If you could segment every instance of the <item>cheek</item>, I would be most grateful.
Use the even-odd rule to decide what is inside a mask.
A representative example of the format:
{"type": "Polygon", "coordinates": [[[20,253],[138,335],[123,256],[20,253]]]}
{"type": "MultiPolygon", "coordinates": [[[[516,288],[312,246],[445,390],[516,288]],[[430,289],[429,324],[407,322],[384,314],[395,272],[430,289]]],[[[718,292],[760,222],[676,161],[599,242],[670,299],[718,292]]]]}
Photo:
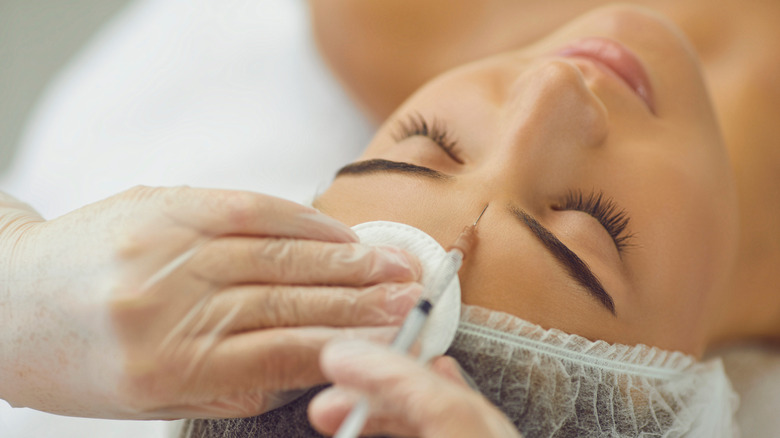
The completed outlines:
{"type": "MultiPolygon", "coordinates": [[[[636,294],[632,294],[634,308],[644,310],[636,315],[637,321],[667,330],[668,334],[682,342],[697,342],[697,328],[703,329],[720,292],[724,290],[730,276],[736,249],[736,208],[728,188],[711,168],[696,168],[696,161],[680,160],[680,164],[654,167],[652,171],[636,172],[636,180],[646,181],[644,187],[631,187],[627,184],[626,189],[638,194],[631,199],[632,227],[636,232],[636,245],[626,257],[636,294]]],[[[676,348],[687,349],[689,345],[681,345],[676,348]]]]}

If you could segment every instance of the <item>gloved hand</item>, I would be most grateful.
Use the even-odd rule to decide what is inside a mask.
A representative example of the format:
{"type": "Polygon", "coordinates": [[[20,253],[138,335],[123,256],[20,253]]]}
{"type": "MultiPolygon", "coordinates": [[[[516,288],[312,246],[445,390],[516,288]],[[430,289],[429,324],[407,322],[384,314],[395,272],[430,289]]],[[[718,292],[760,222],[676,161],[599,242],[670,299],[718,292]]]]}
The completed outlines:
{"type": "Polygon", "coordinates": [[[12,404],[64,415],[134,419],[251,416],[275,407],[279,392],[326,382],[317,364],[320,348],[334,336],[389,339],[421,292],[416,281],[421,273],[418,263],[399,250],[370,248],[359,244],[351,229],[310,208],[260,194],[187,188],[153,188],[139,187],[47,222],[26,205],[0,193],[0,397],[12,404]]]}
{"type": "Polygon", "coordinates": [[[439,437],[468,437],[521,438],[520,434],[509,420],[483,396],[470,388],[463,378],[456,360],[445,356],[434,359],[429,370],[412,358],[392,351],[386,347],[358,340],[339,340],[326,345],[319,361],[325,375],[334,382],[334,386],[323,391],[314,398],[309,406],[309,418],[313,426],[325,434],[334,434],[355,403],[364,395],[368,395],[372,413],[361,434],[387,434],[428,438],[439,437]]]}

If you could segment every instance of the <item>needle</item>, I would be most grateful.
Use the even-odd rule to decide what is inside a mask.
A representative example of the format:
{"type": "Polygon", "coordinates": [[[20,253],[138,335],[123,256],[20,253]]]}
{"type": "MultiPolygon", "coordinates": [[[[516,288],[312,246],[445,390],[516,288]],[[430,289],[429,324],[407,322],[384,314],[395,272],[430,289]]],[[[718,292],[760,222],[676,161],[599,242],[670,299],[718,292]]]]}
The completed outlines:
{"type": "MultiPolygon", "coordinates": [[[[394,351],[407,353],[418,337],[428,319],[433,308],[441,296],[448,288],[451,282],[455,280],[464,258],[470,251],[476,240],[476,226],[489,205],[487,203],[473,224],[465,227],[447,252],[429,286],[414,308],[407,315],[391,346],[394,351]]],[[[342,423],[334,438],[354,438],[359,434],[368,418],[370,406],[366,397],[362,397],[342,423]]]]}
{"type": "Polygon", "coordinates": [[[477,224],[487,209],[489,205],[489,203],[485,205],[485,206],[475,221],[472,226],[476,228],[477,224]]]}

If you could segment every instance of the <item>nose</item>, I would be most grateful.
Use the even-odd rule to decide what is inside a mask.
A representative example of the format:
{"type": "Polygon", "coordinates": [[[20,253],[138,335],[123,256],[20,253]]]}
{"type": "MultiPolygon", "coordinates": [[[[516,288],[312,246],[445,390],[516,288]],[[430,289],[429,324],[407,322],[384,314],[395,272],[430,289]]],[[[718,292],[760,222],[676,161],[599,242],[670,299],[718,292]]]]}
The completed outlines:
{"type": "Polygon", "coordinates": [[[586,164],[586,159],[603,145],[608,134],[608,115],[606,107],[588,87],[584,77],[577,66],[564,60],[551,58],[541,60],[507,83],[500,115],[499,133],[497,148],[500,161],[517,175],[521,174],[538,181],[541,173],[548,175],[569,174],[586,164]]]}
{"type": "Polygon", "coordinates": [[[598,97],[590,90],[582,73],[574,63],[558,58],[542,60],[524,72],[510,84],[506,94],[507,98],[504,105],[504,117],[506,125],[510,129],[509,136],[520,139],[540,139],[541,134],[547,135],[554,134],[555,139],[566,140],[570,146],[593,147],[602,144],[608,132],[608,116],[607,109],[598,97]]]}

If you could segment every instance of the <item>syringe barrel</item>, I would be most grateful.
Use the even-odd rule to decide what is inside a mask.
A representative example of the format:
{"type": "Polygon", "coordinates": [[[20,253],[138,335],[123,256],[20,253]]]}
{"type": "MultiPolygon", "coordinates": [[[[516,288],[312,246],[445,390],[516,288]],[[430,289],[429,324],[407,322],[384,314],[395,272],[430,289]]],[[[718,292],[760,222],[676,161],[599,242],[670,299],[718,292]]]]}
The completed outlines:
{"type": "Polygon", "coordinates": [[[465,257],[465,254],[469,254],[475,243],[477,237],[476,230],[476,226],[470,225],[465,227],[461,233],[458,236],[455,241],[448,249],[449,252],[454,249],[458,249],[461,253],[461,255],[465,257]]]}
{"type": "Polygon", "coordinates": [[[412,345],[417,339],[429,316],[430,311],[432,307],[428,300],[421,299],[418,303],[407,315],[398,333],[392,343],[391,348],[396,351],[404,353],[408,352],[412,345]]]}
{"type": "Polygon", "coordinates": [[[430,291],[426,298],[435,305],[441,295],[455,278],[457,278],[458,272],[462,264],[464,255],[459,249],[453,247],[447,254],[435,273],[431,287],[426,290],[430,291]]]}
{"type": "Polygon", "coordinates": [[[463,255],[458,249],[451,249],[446,255],[439,266],[433,278],[433,282],[429,288],[426,288],[426,293],[420,299],[417,304],[407,315],[401,327],[392,344],[392,348],[397,351],[404,352],[408,351],[411,346],[417,338],[427,320],[432,309],[446,289],[457,276],[458,271],[462,263],[463,255]]]}

